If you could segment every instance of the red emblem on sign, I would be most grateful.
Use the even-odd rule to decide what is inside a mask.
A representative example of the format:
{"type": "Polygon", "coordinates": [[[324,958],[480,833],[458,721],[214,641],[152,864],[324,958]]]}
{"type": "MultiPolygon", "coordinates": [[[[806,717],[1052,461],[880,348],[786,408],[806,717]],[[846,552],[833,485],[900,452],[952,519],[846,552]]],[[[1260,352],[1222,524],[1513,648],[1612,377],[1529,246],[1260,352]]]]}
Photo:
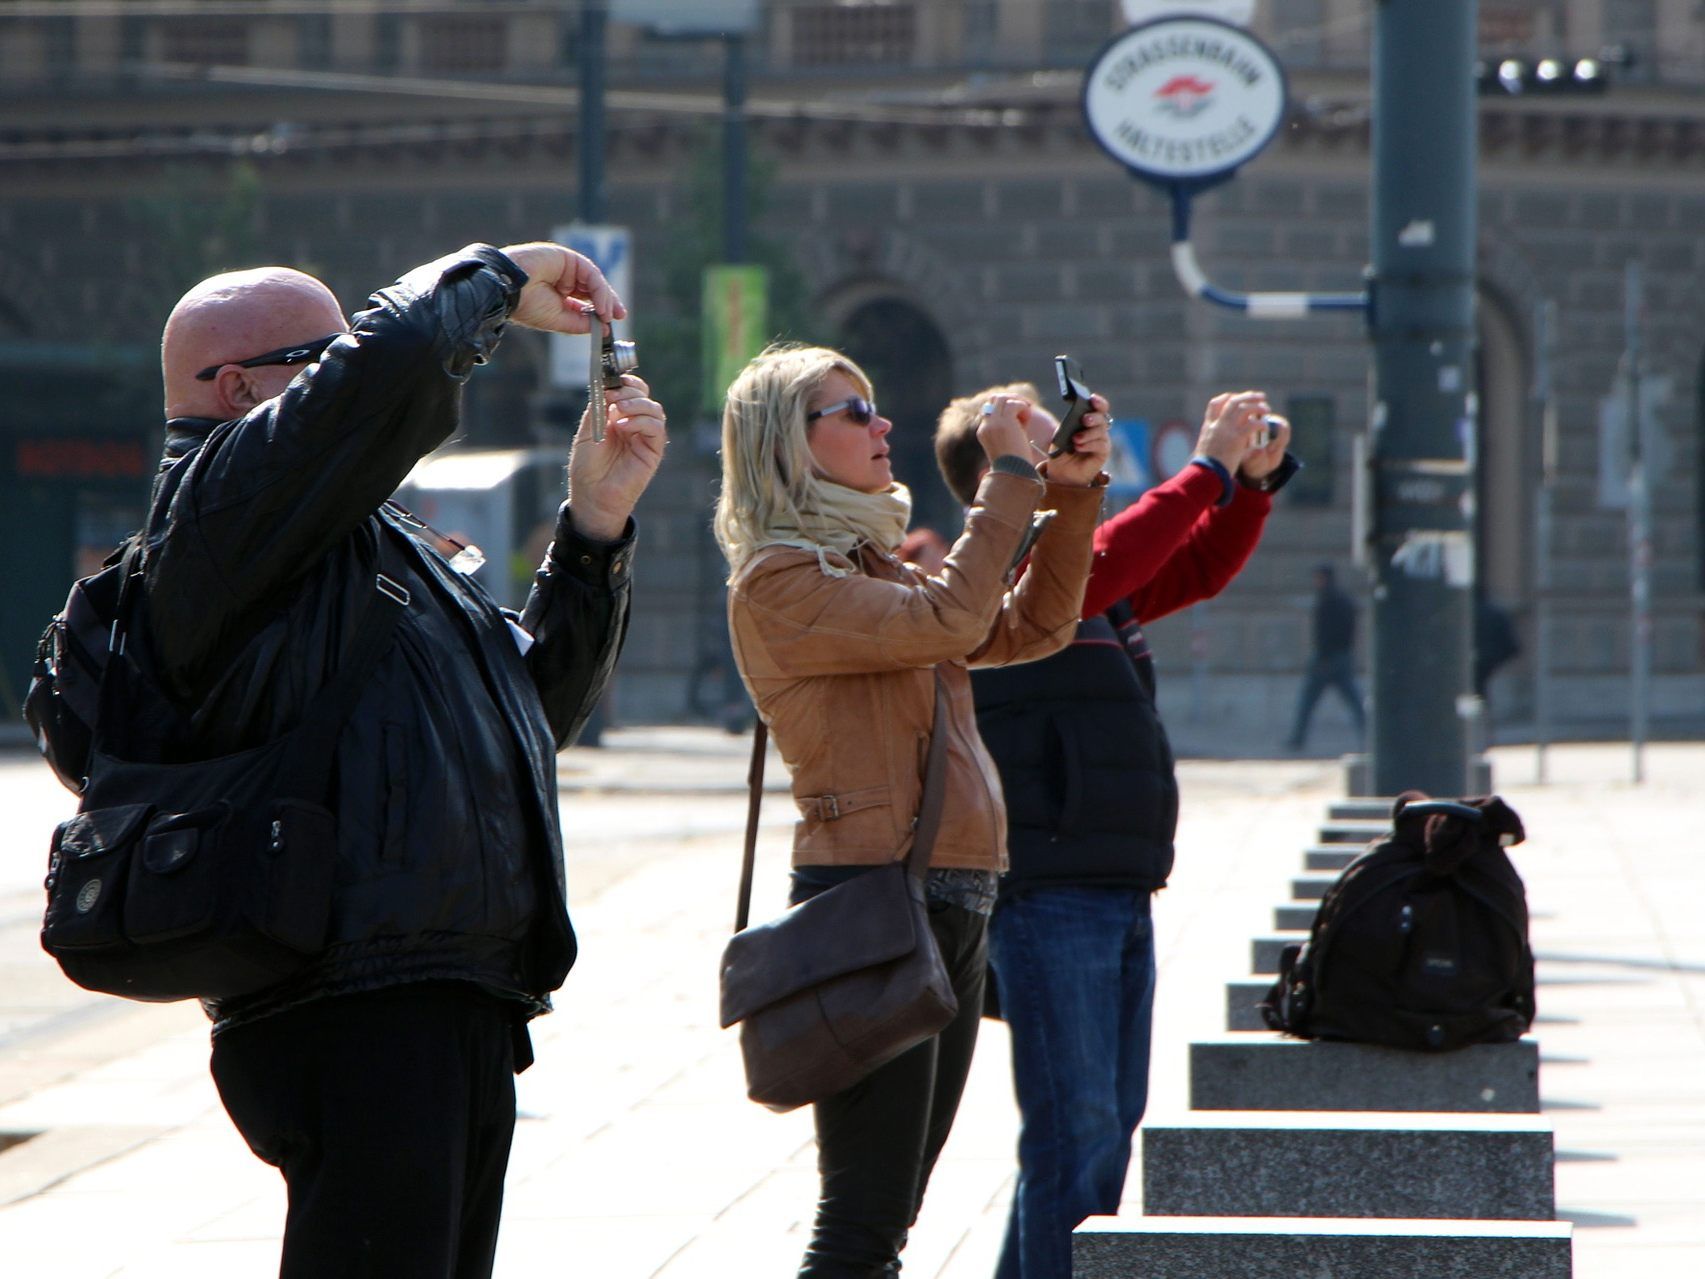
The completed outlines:
{"type": "Polygon", "coordinates": [[[1159,103],[1159,109],[1180,119],[1187,119],[1197,114],[1211,104],[1215,85],[1188,74],[1173,77],[1154,94],[1159,103]]]}

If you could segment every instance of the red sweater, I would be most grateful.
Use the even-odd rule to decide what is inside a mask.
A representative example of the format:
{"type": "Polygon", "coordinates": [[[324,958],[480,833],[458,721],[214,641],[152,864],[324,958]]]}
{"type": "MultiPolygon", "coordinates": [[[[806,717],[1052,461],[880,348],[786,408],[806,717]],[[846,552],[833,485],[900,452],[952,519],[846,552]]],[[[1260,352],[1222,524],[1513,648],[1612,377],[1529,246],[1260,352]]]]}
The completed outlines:
{"type": "Polygon", "coordinates": [[[1271,496],[1236,484],[1234,500],[1224,508],[1214,506],[1223,489],[1216,473],[1195,464],[1189,466],[1144,494],[1135,504],[1098,526],[1094,536],[1094,553],[1081,616],[1093,618],[1121,599],[1128,599],[1138,622],[1147,623],[1219,593],[1240,571],[1256,547],[1272,503],[1271,496]]]}

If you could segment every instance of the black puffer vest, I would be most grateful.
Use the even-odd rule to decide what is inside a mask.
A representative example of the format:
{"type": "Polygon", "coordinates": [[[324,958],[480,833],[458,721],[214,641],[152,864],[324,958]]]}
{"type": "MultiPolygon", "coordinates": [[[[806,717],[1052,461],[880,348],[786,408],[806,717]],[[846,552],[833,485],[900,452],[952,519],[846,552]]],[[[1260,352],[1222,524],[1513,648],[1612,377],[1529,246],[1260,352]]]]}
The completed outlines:
{"type": "Polygon", "coordinates": [[[999,769],[1007,805],[1011,867],[1002,884],[1003,893],[1034,884],[1100,885],[1158,890],[1171,872],[1178,803],[1171,748],[1155,707],[1153,662],[1139,624],[1123,605],[1081,623],[1073,643],[1054,657],[1018,666],[975,670],[972,677],[979,730],[999,769]]]}

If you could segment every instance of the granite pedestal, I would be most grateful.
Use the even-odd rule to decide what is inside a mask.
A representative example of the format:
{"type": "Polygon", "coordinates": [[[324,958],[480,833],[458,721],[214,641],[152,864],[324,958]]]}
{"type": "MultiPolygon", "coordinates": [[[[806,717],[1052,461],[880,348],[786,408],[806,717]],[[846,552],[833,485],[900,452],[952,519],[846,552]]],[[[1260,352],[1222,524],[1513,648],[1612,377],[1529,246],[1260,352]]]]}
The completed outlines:
{"type": "Polygon", "coordinates": [[[1552,1127],[1540,1116],[1372,1112],[1200,1111],[1180,1119],[1156,1121],[1142,1128],[1143,1205],[1147,1216],[1275,1216],[1548,1220],[1555,1218],[1552,1127]]]}
{"type": "Polygon", "coordinates": [[[1073,1279],[1371,1279],[1570,1279],[1572,1272],[1572,1226],[1567,1222],[1322,1219],[1120,1217],[1091,1217],[1073,1234],[1073,1279]]]}
{"type": "Polygon", "coordinates": [[[1513,1043],[1472,1045],[1449,1053],[1426,1053],[1374,1045],[1289,1039],[1270,1033],[1194,1042],[1189,1047],[1191,1110],[1447,1112],[1460,1113],[1539,1113],[1539,1054],[1537,1041],[1528,1037],[1513,1043]]]}

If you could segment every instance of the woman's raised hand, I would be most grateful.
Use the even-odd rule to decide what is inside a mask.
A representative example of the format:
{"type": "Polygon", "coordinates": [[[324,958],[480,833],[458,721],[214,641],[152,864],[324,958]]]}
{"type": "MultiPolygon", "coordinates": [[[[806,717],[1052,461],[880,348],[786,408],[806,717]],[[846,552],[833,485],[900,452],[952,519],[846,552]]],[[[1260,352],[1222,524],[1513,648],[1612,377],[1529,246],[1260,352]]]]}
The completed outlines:
{"type": "Polygon", "coordinates": [[[1023,414],[1029,407],[1028,401],[1019,396],[1007,395],[995,395],[986,402],[981,410],[982,416],[976,431],[978,441],[991,464],[1001,456],[1011,455],[1033,462],[1023,414]]]}

